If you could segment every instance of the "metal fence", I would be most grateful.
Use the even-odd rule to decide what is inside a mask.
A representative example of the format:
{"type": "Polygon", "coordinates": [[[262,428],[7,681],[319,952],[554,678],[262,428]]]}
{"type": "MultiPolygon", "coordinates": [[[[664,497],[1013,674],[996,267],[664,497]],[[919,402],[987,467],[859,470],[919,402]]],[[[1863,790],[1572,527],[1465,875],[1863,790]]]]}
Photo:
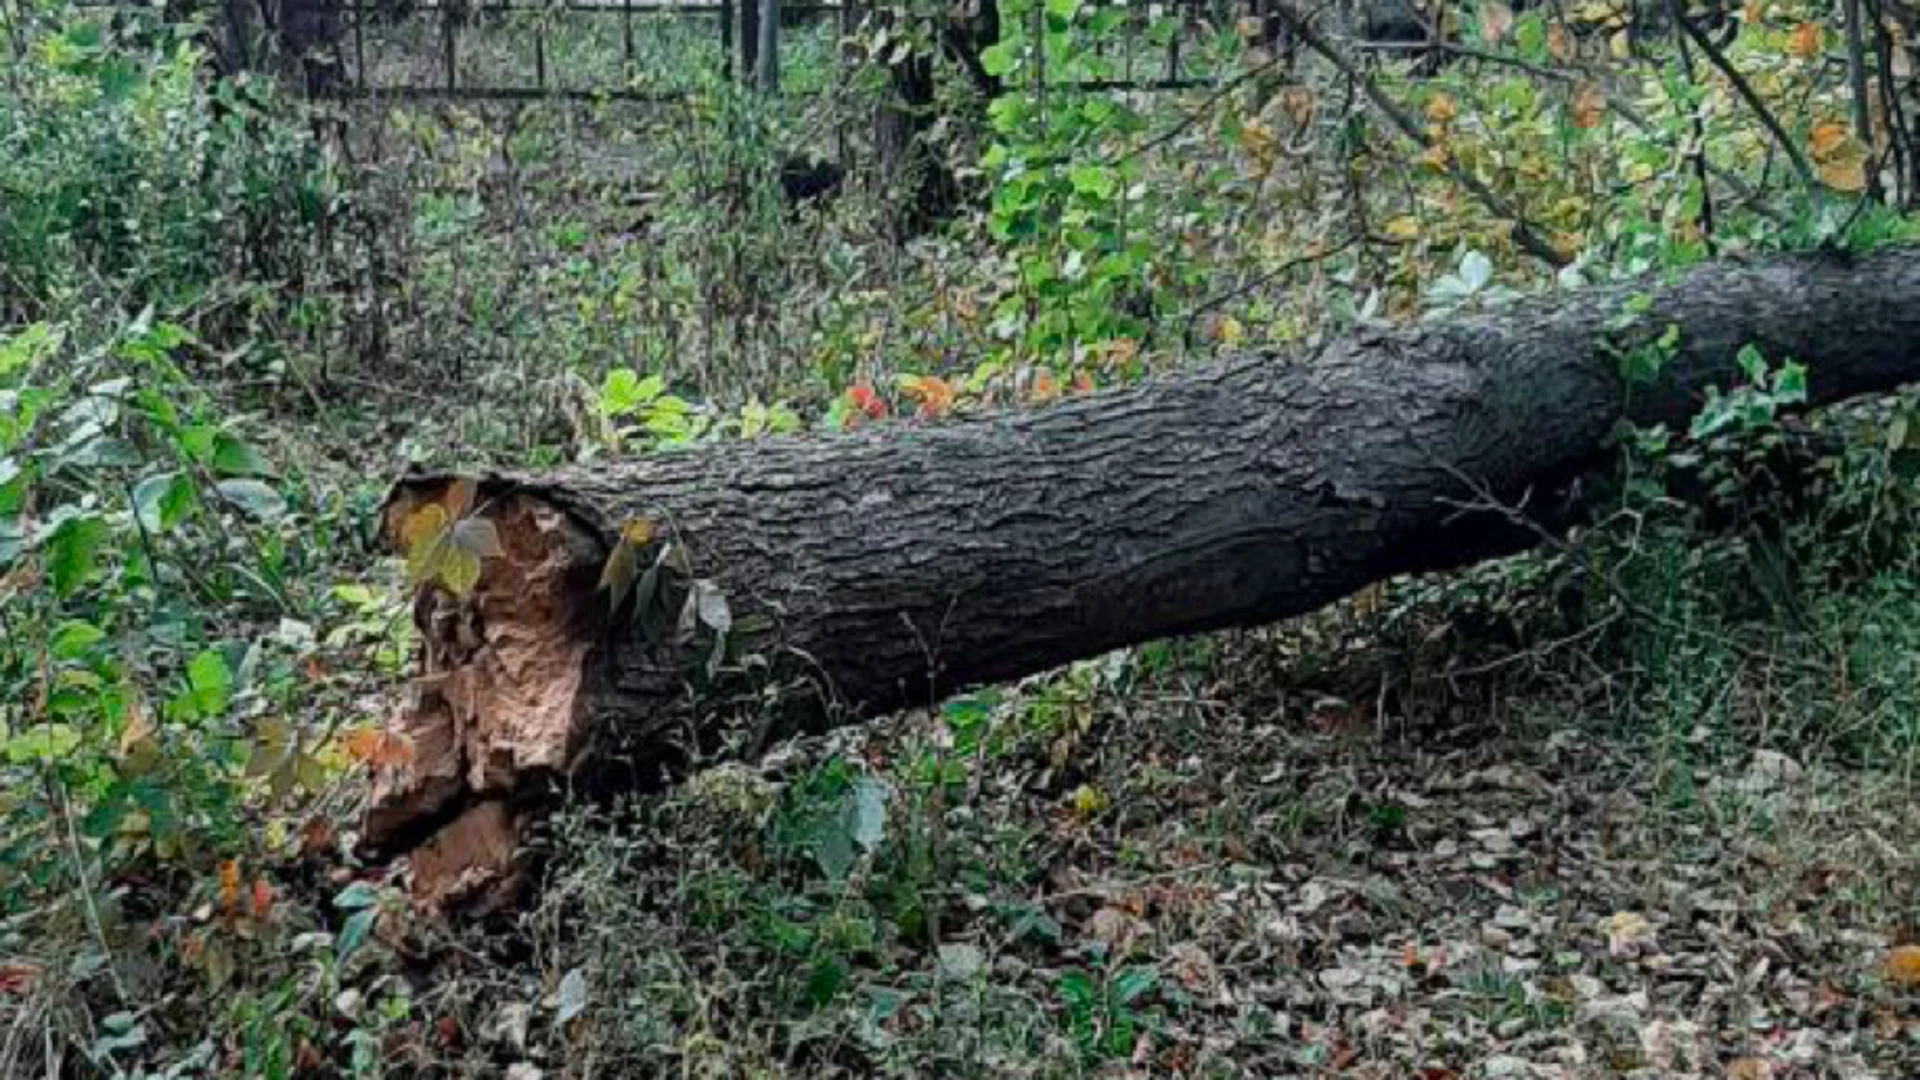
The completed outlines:
{"type": "MultiPolygon", "coordinates": [[[[857,0],[847,3],[813,0],[217,0],[221,49],[231,64],[300,76],[310,94],[343,98],[501,100],[673,100],[687,94],[701,65],[713,65],[771,88],[785,67],[793,73],[783,91],[802,94],[823,90],[833,82],[832,68],[845,62],[841,45],[865,15],[857,0]],[[794,65],[783,53],[796,48],[816,48],[824,63],[794,65]]],[[[1091,88],[1156,90],[1208,85],[1212,77],[1191,65],[1190,31],[1236,16],[1241,2],[1257,15],[1264,0],[1176,0],[1164,6],[1180,27],[1164,44],[1143,45],[1141,62],[1118,77],[1063,85],[1091,88]]]]}

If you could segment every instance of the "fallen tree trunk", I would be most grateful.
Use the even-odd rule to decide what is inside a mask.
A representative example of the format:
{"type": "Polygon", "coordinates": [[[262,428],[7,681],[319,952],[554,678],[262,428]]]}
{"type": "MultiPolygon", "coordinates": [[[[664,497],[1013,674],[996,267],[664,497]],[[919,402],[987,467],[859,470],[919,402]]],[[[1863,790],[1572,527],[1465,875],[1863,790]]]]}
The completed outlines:
{"type": "Polygon", "coordinates": [[[717,747],[741,753],[792,731],[851,721],[1158,637],[1260,624],[1308,612],[1389,575],[1449,568],[1530,546],[1538,535],[1504,514],[1461,511],[1489,498],[1546,510],[1607,457],[1617,421],[1683,423],[1709,386],[1738,383],[1741,346],[1808,364],[1811,404],[1890,389],[1920,373],[1920,248],[1855,258],[1834,254],[1706,265],[1668,285],[1639,283],[1564,294],[1394,332],[1359,334],[1295,356],[1248,355],[1030,411],[932,425],[902,424],[838,436],[729,443],[592,467],[481,476],[412,475],[399,482],[386,509],[389,534],[419,546],[430,503],[493,523],[471,590],[423,589],[416,613],[424,642],[414,704],[399,720],[412,760],[377,776],[363,837],[375,851],[412,851],[416,894],[424,903],[491,906],[510,894],[518,835],[527,815],[560,784],[632,787],[660,782],[717,747]],[[1676,351],[1646,383],[1626,383],[1622,359],[1676,328],[1676,351]]]}

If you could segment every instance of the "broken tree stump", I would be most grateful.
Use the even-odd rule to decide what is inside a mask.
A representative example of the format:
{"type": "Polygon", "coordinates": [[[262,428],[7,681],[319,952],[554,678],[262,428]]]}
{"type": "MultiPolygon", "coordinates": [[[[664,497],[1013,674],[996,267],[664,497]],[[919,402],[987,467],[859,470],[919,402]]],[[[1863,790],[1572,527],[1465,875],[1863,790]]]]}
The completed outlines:
{"type": "Polygon", "coordinates": [[[1683,423],[1709,386],[1737,384],[1741,346],[1808,365],[1810,405],[1888,389],[1920,376],[1920,248],[1854,257],[1833,253],[1707,264],[1668,283],[1638,282],[1564,293],[1395,331],[1362,333],[1291,355],[1244,355],[1029,411],[824,436],[743,441],[547,472],[406,476],[392,491],[384,523],[395,544],[430,564],[439,548],[463,550],[415,605],[422,643],[413,704],[396,724],[413,748],[410,764],[378,773],[363,835],[374,853],[411,852],[416,898],[430,906],[489,909],[511,897],[524,824],[562,788],[633,789],[661,783],[718,748],[745,754],[782,735],[861,719],[1155,638],[1260,624],[1309,612],[1390,575],[1450,568],[1529,547],[1539,533],[1510,514],[1462,512],[1491,498],[1551,513],[1576,498],[1574,481],[1607,462],[1618,421],[1683,423]],[[1622,358],[1640,356],[1673,327],[1679,333],[1653,378],[1629,385],[1622,358]]]}

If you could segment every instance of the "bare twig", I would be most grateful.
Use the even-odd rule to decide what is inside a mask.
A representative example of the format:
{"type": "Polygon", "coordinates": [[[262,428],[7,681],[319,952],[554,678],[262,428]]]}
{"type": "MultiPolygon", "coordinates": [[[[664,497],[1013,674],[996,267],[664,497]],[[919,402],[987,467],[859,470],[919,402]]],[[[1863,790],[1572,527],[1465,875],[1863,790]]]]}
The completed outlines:
{"type": "Polygon", "coordinates": [[[1751,84],[1731,63],[1725,55],[1688,17],[1680,0],[1667,0],[1672,17],[1686,37],[1699,47],[1709,61],[1728,81],[1738,96],[1746,103],[1789,161],[1805,190],[1810,208],[1817,214],[1822,204],[1821,188],[1810,163],[1751,84]]]}
{"type": "MultiPolygon", "coordinates": [[[[1714,228],[1714,206],[1707,168],[1707,137],[1698,101],[1690,101],[1688,109],[1694,143],[1693,152],[1689,155],[1701,188],[1702,199],[1699,219],[1708,256],[1717,256],[1714,228]]],[[[1686,83],[1691,90],[1697,87],[1694,71],[1694,59],[1686,37],[1682,35],[1678,40],[1680,58],[1686,83]]]]}
{"type": "MultiPolygon", "coordinates": [[[[1862,0],[1842,0],[1846,29],[1846,61],[1855,133],[1871,157],[1874,145],[1873,127],[1870,114],[1868,83],[1866,69],[1862,0]]],[[[1867,193],[1876,199],[1881,192],[1877,168],[1867,177],[1867,193]]]]}
{"type": "MultiPolygon", "coordinates": [[[[1343,53],[1320,34],[1288,4],[1280,4],[1277,8],[1302,43],[1326,60],[1360,88],[1377,110],[1389,120],[1406,138],[1424,150],[1433,150],[1437,145],[1415,119],[1383,91],[1343,53]]],[[[1571,261],[1545,240],[1522,215],[1519,210],[1469,172],[1458,168],[1448,159],[1442,170],[1494,215],[1510,223],[1516,243],[1531,255],[1557,269],[1571,261]]]]}
{"type": "Polygon", "coordinates": [[[1322,250],[1297,257],[1272,270],[1262,273],[1247,281],[1209,297],[1192,308],[1184,322],[1182,341],[1185,347],[1191,348],[1195,326],[1200,315],[1289,273],[1300,266],[1318,262],[1351,248],[1361,237],[1351,236],[1336,245],[1322,250]]]}

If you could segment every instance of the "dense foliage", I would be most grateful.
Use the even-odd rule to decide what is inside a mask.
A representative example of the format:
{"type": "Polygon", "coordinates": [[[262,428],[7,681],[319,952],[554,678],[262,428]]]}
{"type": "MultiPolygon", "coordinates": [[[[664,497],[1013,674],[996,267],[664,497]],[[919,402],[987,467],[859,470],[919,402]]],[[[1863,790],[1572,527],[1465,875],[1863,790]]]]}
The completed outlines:
{"type": "MultiPolygon", "coordinates": [[[[1198,21],[1073,0],[1001,0],[1001,38],[974,58],[1001,91],[989,102],[942,52],[941,122],[922,131],[969,197],[955,218],[912,238],[898,227],[915,186],[881,170],[867,134],[903,52],[934,50],[940,15],[904,5],[852,33],[796,30],[791,82],[819,93],[766,99],[663,33],[627,77],[684,93],[670,103],[479,106],[310,101],[262,75],[216,73],[207,24],[165,9],[34,0],[0,8],[0,1074],[284,1075],[471,1069],[492,1058],[603,1054],[626,1069],[899,1071],[1341,1067],[1336,1006],[1251,1004],[1208,1037],[1221,941],[1156,952],[1140,943],[1146,901],[1079,910],[1088,859],[1149,876],[1294,858],[1327,828],[1354,860],[1400,849],[1415,797],[1300,780],[1297,802],[1238,804],[1226,780],[1199,854],[1169,872],[1151,806],[1176,821],[1191,761],[1236,759],[1215,687],[1327,732],[1376,695],[1413,718],[1528,710],[1613,724],[1663,839],[1727,825],[1718,785],[1758,745],[1904,801],[1920,750],[1914,476],[1920,416],[1899,400],[1812,421],[1818,462],[1780,483],[1782,454],[1805,444],[1800,358],[1745,356],[1750,381],[1714,397],[1688,431],[1624,431],[1617,511],[1571,545],[1444,582],[1400,583],[1341,612],[1266,636],[1153,647],[950,703],[855,746],[812,747],[785,774],[724,770],[634,810],[645,840],[580,821],[582,862],[556,871],[552,902],[516,931],[518,975],[422,976],[399,958],[457,951],[344,851],[364,770],[410,752],[379,733],[409,657],[408,578],[368,537],[385,478],[413,461],[560,461],[1045,404],[1229,349],[1268,348],[1746,252],[1823,245],[1863,248],[1917,235],[1911,26],[1873,2],[1866,28],[1802,0],[1753,1],[1702,37],[1624,5],[1447,7],[1454,56],[1369,58],[1333,29],[1279,40],[1258,20],[1198,21]],[[779,162],[836,140],[859,166],[833,197],[796,206],[781,197],[779,162]],[[1212,85],[1155,95],[1119,88],[1177,39],[1212,85]],[[630,918],[666,940],[637,955],[630,918]]],[[[1920,976],[1859,951],[1833,967],[1868,1030],[1920,976]]],[[[1909,874],[1827,918],[1899,937],[1916,901],[1909,874]]],[[[1539,1019],[1552,1003],[1480,971],[1472,1007],[1539,1019]]],[[[1565,977],[1612,977],[1625,923],[1565,977]]],[[[1658,347],[1621,359],[1628,376],[1658,370],[1658,347]]],[[[621,66],[584,43],[575,62],[621,66]]]]}

